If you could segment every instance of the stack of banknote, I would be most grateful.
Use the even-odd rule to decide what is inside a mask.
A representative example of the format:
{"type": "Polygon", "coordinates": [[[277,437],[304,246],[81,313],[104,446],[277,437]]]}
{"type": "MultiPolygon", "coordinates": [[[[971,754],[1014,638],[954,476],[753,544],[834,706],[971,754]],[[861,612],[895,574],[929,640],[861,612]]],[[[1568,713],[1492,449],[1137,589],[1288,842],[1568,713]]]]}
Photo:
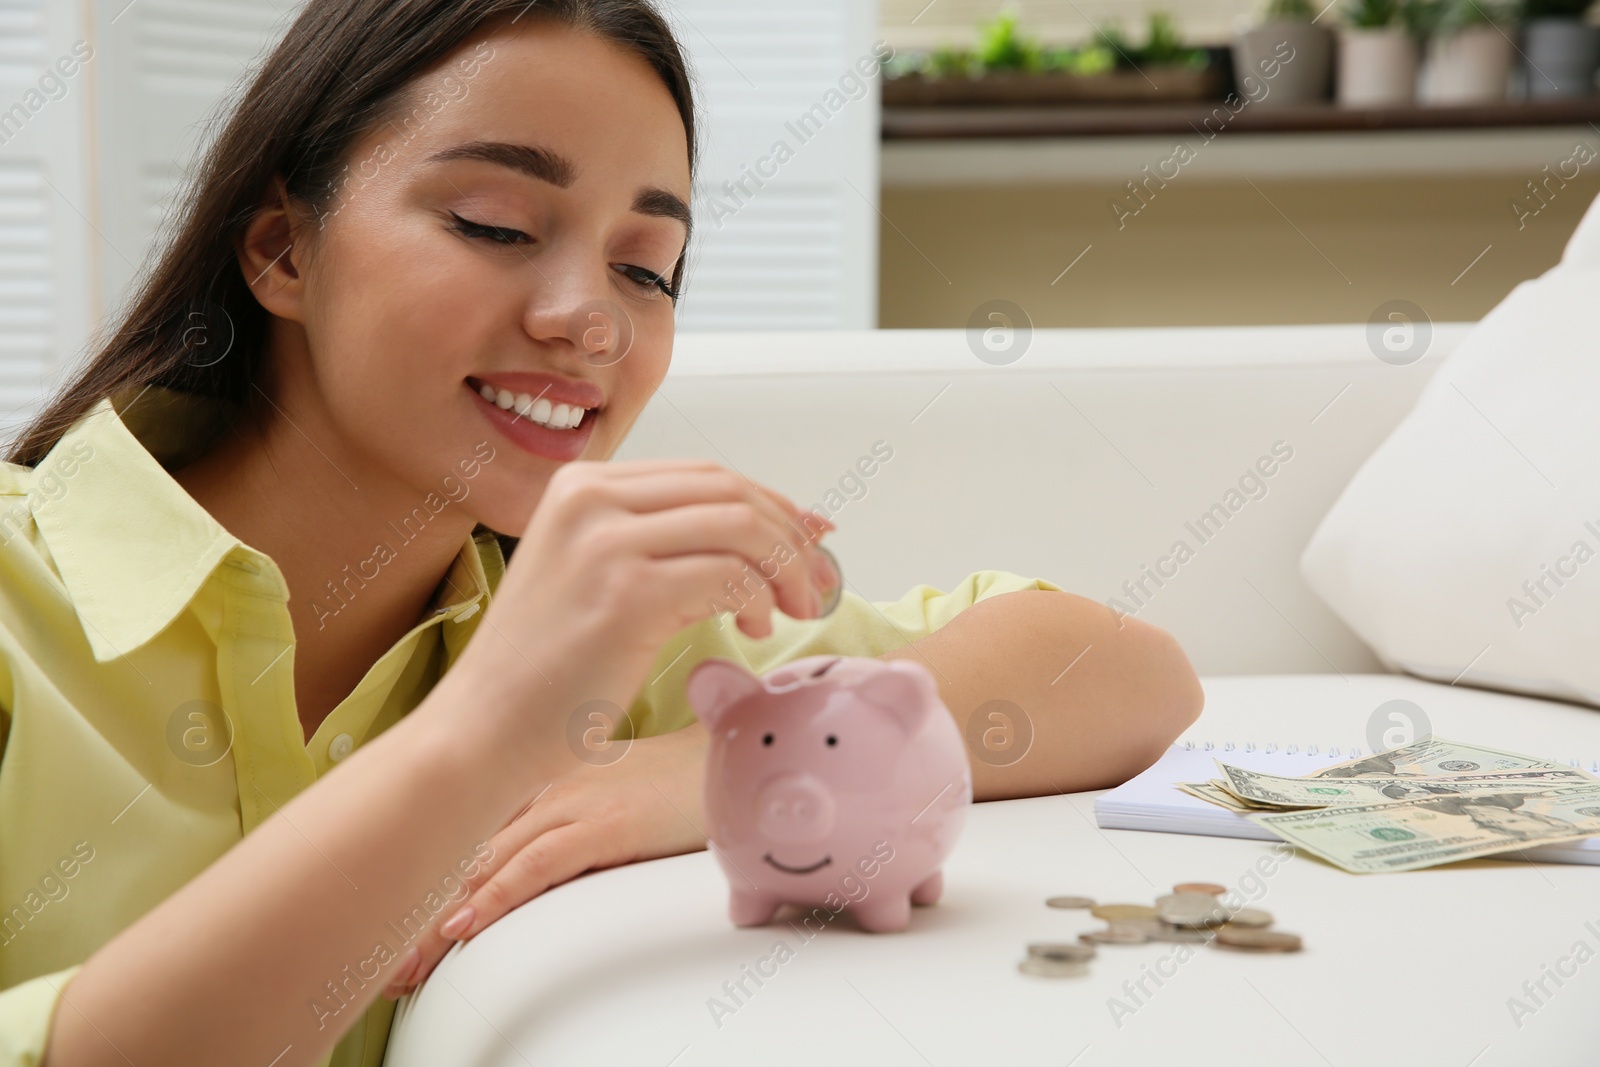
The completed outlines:
{"type": "Polygon", "coordinates": [[[1430,735],[1404,746],[1324,768],[1307,777],[1282,777],[1217,762],[1222,776],[1209,782],[1181,783],[1177,788],[1246,816],[1287,841],[1354,873],[1410,870],[1600,834],[1600,780],[1582,770],[1533,757],[1441,739],[1430,735]]]}

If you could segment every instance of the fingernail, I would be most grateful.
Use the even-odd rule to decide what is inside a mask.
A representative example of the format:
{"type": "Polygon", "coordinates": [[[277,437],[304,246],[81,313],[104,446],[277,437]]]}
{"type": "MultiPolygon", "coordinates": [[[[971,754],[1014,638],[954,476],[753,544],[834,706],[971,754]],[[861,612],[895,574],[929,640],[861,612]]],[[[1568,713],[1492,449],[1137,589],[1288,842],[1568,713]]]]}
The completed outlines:
{"type": "Polygon", "coordinates": [[[798,520],[800,527],[810,533],[813,520],[821,524],[826,531],[832,531],[838,529],[828,518],[819,511],[811,509],[799,513],[798,520]]]}
{"type": "Polygon", "coordinates": [[[458,939],[471,925],[476,916],[475,909],[470,905],[462,908],[452,915],[439,929],[441,936],[451,939],[458,939]]]}

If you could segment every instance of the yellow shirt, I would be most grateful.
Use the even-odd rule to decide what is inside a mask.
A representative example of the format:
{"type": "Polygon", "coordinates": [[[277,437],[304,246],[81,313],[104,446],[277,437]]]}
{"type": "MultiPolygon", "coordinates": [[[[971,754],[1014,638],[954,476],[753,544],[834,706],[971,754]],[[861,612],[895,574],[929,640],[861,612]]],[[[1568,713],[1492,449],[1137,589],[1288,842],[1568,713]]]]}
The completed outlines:
{"type": "MultiPolygon", "coordinates": [[[[377,661],[306,742],[296,708],[288,593],[274,560],[234,538],[169,475],[202,447],[201,426],[228,413],[217,403],[158,387],[102,401],[70,430],[35,469],[0,464],[0,1067],[38,1064],[61,990],[96,949],[195,876],[280,807],[419,704],[469,640],[505,568],[500,545],[485,529],[466,540],[423,618],[377,661]]],[[[871,603],[848,591],[832,617],[814,623],[774,613],[774,635],[752,641],[724,615],[688,627],[665,646],[618,735],[652,736],[693,722],[682,688],[687,671],[708,655],[735,659],[759,674],[798,656],[827,652],[872,657],[925,636],[980,598],[1011,590],[1059,587],[1000,571],[979,571],[947,594],[922,584],[896,602],[871,603]]],[[[380,1067],[395,1004],[379,997],[325,1060],[322,1067],[380,1067]]],[[[431,518],[453,502],[440,495],[426,503],[431,518]]]]}

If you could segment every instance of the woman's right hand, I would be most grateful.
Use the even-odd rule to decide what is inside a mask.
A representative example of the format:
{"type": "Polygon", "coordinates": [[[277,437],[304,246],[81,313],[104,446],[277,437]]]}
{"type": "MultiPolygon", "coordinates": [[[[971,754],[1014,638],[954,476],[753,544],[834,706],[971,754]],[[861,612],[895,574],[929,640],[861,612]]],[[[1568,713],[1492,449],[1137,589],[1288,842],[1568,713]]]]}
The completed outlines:
{"type": "Polygon", "coordinates": [[[832,569],[815,547],[819,522],[825,532],[834,528],[823,516],[797,508],[788,498],[712,461],[679,459],[572,461],[553,474],[472,642],[452,670],[493,671],[527,698],[552,697],[557,704],[605,699],[625,709],[640,689],[659,650],[674,634],[722,609],[735,612],[740,631],[753,638],[769,636],[774,606],[795,618],[817,618],[820,606],[815,577],[832,569]]]}

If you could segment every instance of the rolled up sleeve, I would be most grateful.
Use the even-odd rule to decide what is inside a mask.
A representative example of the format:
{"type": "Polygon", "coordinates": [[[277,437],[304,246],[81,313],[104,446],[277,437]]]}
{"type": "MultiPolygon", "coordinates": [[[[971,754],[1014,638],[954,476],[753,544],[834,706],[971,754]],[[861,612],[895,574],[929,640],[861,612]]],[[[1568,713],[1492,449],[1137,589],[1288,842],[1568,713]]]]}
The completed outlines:
{"type": "Polygon", "coordinates": [[[38,976],[0,992],[0,1067],[36,1067],[43,1062],[45,1047],[63,991],[83,965],[79,964],[54,973],[38,976]]]}

